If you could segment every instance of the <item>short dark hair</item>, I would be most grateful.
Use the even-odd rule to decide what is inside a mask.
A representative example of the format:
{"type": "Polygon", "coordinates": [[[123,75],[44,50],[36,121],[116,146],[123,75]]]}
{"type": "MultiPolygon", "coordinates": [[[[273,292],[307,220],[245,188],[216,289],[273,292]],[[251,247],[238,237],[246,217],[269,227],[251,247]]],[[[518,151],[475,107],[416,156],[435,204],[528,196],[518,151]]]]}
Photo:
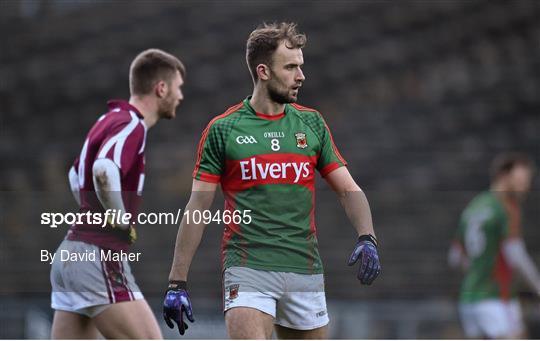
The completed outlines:
{"type": "Polygon", "coordinates": [[[164,51],[157,49],[148,49],[137,55],[131,64],[130,69],[130,91],[132,95],[145,95],[150,93],[157,82],[161,80],[170,81],[173,77],[176,71],[179,71],[182,77],[185,78],[185,68],[182,62],[174,56],[164,51]]]}
{"type": "Polygon", "coordinates": [[[302,48],[305,46],[307,39],[305,35],[297,32],[295,23],[289,23],[284,22],[278,23],[264,24],[260,26],[251,33],[247,41],[246,52],[246,60],[254,82],[257,82],[257,73],[256,69],[257,65],[262,64],[271,65],[273,54],[281,42],[285,40],[288,44],[287,47],[292,49],[297,48],[302,48]]]}
{"type": "Polygon", "coordinates": [[[505,175],[511,172],[515,167],[519,165],[524,166],[534,171],[535,167],[534,161],[526,154],[519,152],[510,152],[497,155],[491,164],[490,170],[490,174],[492,181],[497,179],[501,176],[505,175]]]}

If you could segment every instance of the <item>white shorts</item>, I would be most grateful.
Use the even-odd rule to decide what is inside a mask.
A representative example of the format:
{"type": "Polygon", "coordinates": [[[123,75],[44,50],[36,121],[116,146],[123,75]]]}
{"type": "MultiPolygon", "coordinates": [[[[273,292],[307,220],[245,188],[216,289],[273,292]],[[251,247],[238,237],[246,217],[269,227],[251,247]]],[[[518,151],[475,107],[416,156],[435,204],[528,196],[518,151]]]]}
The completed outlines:
{"type": "Polygon", "coordinates": [[[50,275],[52,289],[51,300],[51,307],[56,310],[70,311],[90,317],[94,317],[107,308],[111,304],[126,301],[132,301],[144,298],[136,284],[127,261],[101,260],[101,248],[95,245],[77,241],[63,240],[56,252],[50,275]],[[72,255],[79,255],[84,259],[68,260],[66,249],[72,255]],[[62,260],[61,255],[67,256],[62,260]]]}
{"type": "Polygon", "coordinates": [[[275,324],[298,330],[312,330],[329,324],[324,288],[324,278],[322,274],[309,275],[286,272],[280,272],[257,270],[244,267],[230,267],[224,271],[223,277],[224,293],[224,311],[237,307],[248,307],[256,309],[274,317],[275,324]]]}
{"type": "Polygon", "coordinates": [[[459,309],[461,323],[465,333],[468,338],[480,338],[487,337],[491,339],[502,338],[507,339],[516,337],[523,333],[525,329],[523,321],[521,308],[518,299],[507,301],[496,299],[489,299],[471,303],[464,303],[460,304],[459,309]]]}

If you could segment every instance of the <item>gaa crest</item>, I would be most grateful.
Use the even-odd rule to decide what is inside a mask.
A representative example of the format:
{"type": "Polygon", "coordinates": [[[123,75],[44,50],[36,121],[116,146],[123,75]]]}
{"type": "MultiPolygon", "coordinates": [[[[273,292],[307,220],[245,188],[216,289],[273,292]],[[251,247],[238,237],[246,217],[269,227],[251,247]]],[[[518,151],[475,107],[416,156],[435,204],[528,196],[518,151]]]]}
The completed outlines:
{"type": "Polygon", "coordinates": [[[296,140],[297,144],[296,146],[301,149],[305,149],[308,145],[307,144],[306,134],[301,132],[297,132],[299,133],[295,133],[296,140]]]}

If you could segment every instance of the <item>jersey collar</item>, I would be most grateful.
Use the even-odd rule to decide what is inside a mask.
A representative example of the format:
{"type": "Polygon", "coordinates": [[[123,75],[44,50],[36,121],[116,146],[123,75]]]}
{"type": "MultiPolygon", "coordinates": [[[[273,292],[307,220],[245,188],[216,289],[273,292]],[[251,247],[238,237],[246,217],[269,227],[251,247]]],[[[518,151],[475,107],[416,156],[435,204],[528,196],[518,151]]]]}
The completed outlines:
{"type": "Polygon", "coordinates": [[[144,118],[143,116],[137,108],[126,101],[121,99],[114,99],[107,101],[107,103],[109,110],[117,109],[118,108],[122,110],[131,111],[135,113],[138,117],[142,119],[144,118]]]}
{"type": "Polygon", "coordinates": [[[262,119],[271,121],[278,120],[284,117],[285,116],[285,112],[287,109],[287,104],[285,104],[285,111],[281,113],[277,114],[268,114],[257,112],[253,108],[250,103],[250,100],[252,96],[248,96],[244,101],[244,105],[248,110],[251,113],[262,119]]]}

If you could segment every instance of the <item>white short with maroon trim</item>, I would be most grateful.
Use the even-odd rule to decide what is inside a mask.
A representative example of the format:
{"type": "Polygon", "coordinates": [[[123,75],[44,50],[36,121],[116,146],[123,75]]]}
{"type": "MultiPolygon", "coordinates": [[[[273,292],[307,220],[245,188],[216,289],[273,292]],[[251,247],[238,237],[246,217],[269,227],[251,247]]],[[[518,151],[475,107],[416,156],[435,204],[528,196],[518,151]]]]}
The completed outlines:
{"type": "Polygon", "coordinates": [[[329,323],[324,288],[324,278],[322,274],[316,274],[312,275],[287,272],[281,272],[258,270],[245,267],[230,267],[225,270],[223,275],[224,295],[224,311],[237,307],[247,307],[256,309],[274,317],[274,324],[298,330],[310,330],[325,326],[329,323]]]}
{"type": "Polygon", "coordinates": [[[519,301],[516,299],[505,301],[498,299],[488,299],[472,303],[461,303],[459,307],[460,319],[466,337],[471,338],[485,338],[496,339],[500,338],[507,339],[518,337],[523,333],[525,329],[523,321],[522,313],[519,301]]]}
{"type": "Polygon", "coordinates": [[[52,289],[51,300],[51,307],[56,310],[69,311],[91,317],[95,316],[103,311],[111,304],[127,301],[139,300],[144,298],[134,280],[128,261],[114,261],[101,258],[101,248],[95,245],[79,241],[64,240],[57,249],[51,271],[50,277],[52,289]],[[79,256],[79,260],[66,260],[68,253],[79,256]]]}

